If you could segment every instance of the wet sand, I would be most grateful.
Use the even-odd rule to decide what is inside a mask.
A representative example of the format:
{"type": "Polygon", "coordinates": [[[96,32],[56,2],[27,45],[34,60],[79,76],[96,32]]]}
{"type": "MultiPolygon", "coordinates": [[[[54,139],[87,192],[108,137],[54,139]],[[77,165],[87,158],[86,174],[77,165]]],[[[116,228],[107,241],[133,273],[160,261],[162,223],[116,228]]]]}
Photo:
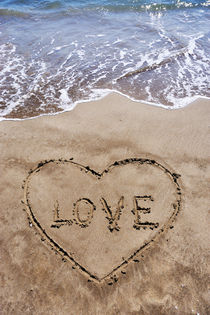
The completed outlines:
{"type": "Polygon", "coordinates": [[[114,314],[208,314],[209,245],[210,241],[209,224],[209,156],[208,135],[210,108],[210,100],[199,99],[183,109],[169,110],[134,102],[123,96],[114,93],[98,101],[80,104],[71,112],[22,121],[1,121],[0,126],[0,258],[0,314],[114,314]]]}

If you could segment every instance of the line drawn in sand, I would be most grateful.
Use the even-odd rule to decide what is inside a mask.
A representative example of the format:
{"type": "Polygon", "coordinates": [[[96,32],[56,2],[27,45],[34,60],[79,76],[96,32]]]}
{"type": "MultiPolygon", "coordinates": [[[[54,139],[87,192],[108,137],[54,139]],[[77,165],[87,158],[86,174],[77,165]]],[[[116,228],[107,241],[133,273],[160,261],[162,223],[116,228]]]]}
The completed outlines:
{"type": "MultiPolygon", "coordinates": [[[[167,230],[173,228],[172,224],[181,209],[181,200],[182,194],[179,179],[180,175],[170,170],[166,167],[153,159],[143,158],[132,158],[116,161],[109,166],[101,173],[99,173],[87,166],[74,162],[72,158],[70,159],[52,159],[39,162],[37,166],[30,170],[26,179],[23,185],[24,197],[22,202],[25,206],[30,226],[33,225],[41,236],[41,240],[45,240],[55,252],[61,255],[63,261],[68,261],[72,263],[72,268],[78,270],[89,279],[87,281],[92,281],[98,284],[107,283],[109,286],[118,281],[118,274],[126,274],[125,269],[131,261],[138,262],[139,253],[142,254],[144,250],[149,249],[151,245],[155,243],[167,230]],[[133,202],[134,208],[131,210],[135,218],[133,227],[137,230],[142,229],[157,229],[155,236],[143,244],[128,257],[123,259],[122,263],[118,265],[110,272],[101,278],[96,276],[90,272],[74,259],[73,255],[69,252],[65,251],[58,243],[54,241],[41,225],[35,216],[30,201],[30,193],[29,184],[33,176],[42,169],[45,165],[52,164],[65,164],[66,162],[82,169],[87,173],[89,172],[98,179],[100,179],[113,168],[129,164],[143,165],[144,164],[159,168],[168,175],[174,186],[176,194],[176,202],[173,203],[172,208],[172,212],[168,220],[160,227],[158,222],[141,222],[141,214],[149,214],[151,210],[150,207],[142,207],[140,204],[141,200],[154,202],[154,200],[151,195],[137,196],[133,196],[133,202]]],[[[60,216],[60,206],[58,200],[55,201],[53,213],[53,221],[52,228],[59,228],[65,225],[70,227],[74,223],[78,224],[80,227],[84,228],[89,226],[93,217],[93,214],[96,208],[93,202],[87,198],[81,198],[74,203],[73,212],[74,219],[62,219],[60,216]],[[80,204],[84,204],[89,207],[87,218],[84,221],[80,216],[80,204]]],[[[100,199],[103,209],[107,215],[108,225],[110,232],[115,231],[119,231],[118,221],[124,206],[124,197],[122,196],[119,200],[115,213],[112,212],[106,201],[103,197],[100,199]]]]}

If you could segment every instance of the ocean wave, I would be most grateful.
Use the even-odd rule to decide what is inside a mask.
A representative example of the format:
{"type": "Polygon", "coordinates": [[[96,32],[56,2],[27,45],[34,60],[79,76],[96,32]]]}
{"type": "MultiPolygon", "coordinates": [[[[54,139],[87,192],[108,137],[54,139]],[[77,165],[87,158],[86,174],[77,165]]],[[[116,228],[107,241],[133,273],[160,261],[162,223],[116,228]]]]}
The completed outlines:
{"type": "MultiPolygon", "coordinates": [[[[160,40],[160,35],[155,41],[150,43],[151,48],[141,53],[125,48],[118,49],[123,42],[115,40],[113,45],[102,42],[102,46],[92,51],[92,55],[98,55],[98,59],[90,57],[91,53],[89,42],[79,44],[78,40],[66,45],[56,45],[55,39],[48,40],[48,47],[45,51],[44,58],[38,53],[28,60],[18,52],[18,47],[11,43],[0,44],[0,116],[9,117],[26,117],[35,116],[45,113],[53,113],[73,108],[74,104],[82,100],[91,100],[97,98],[97,93],[102,94],[108,90],[114,90],[127,95],[134,99],[168,106],[176,107],[191,101],[196,95],[210,96],[208,90],[208,77],[210,62],[201,45],[204,35],[199,35],[195,38],[190,38],[186,46],[179,49],[180,43],[167,38],[168,42],[172,41],[171,47],[160,49],[160,45],[155,51],[155,46],[160,40]],[[108,56],[105,50],[105,46],[110,55],[108,56]],[[135,64],[133,60],[139,60],[135,64]]],[[[98,40],[102,40],[105,36],[99,33],[98,40]]],[[[40,51],[44,50],[42,44],[40,51]]]]}
{"type": "Polygon", "coordinates": [[[105,0],[99,0],[85,1],[80,0],[76,1],[74,0],[68,1],[62,0],[52,1],[54,0],[42,1],[31,1],[17,0],[9,1],[3,0],[0,4],[0,15],[8,16],[27,17],[31,16],[31,14],[44,13],[58,13],[62,15],[70,14],[87,11],[106,12],[120,13],[133,11],[132,12],[152,11],[150,12],[161,11],[165,11],[199,7],[206,7],[210,6],[210,0],[190,0],[186,1],[176,0],[177,1],[171,0],[165,0],[156,2],[149,0],[139,0],[133,1],[123,0],[119,1],[115,0],[111,1],[105,0]]]}
{"type": "MultiPolygon", "coordinates": [[[[101,6],[95,5],[89,5],[83,9],[91,11],[92,10],[96,11],[115,12],[127,12],[131,11],[133,12],[152,11],[150,12],[159,11],[163,11],[176,10],[186,8],[193,8],[197,7],[210,6],[210,2],[208,1],[197,2],[185,1],[175,1],[177,2],[168,3],[162,2],[164,3],[147,3],[149,2],[133,5],[124,4],[114,5],[115,4],[107,5],[99,5],[101,6]]],[[[67,10],[69,10],[69,11],[73,10],[73,8],[67,10]]]]}
{"type": "MultiPolygon", "coordinates": [[[[38,116],[44,114],[51,114],[65,110],[69,110],[82,100],[88,101],[94,99],[108,91],[117,91],[128,96],[133,99],[169,107],[183,106],[198,96],[210,96],[209,87],[210,70],[209,49],[209,12],[207,8],[189,10],[165,11],[151,11],[138,14],[132,11],[127,13],[96,14],[84,9],[91,4],[95,8],[114,3],[111,1],[101,1],[97,0],[87,1],[62,1],[62,8],[59,1],[51,1],[51,8],[45,10],[45,6],[49,4],[49,1],[32,1],[21,0],[22,5],[16,0],[14,6],[14,12],[27,11],[33,15],[32,19],[13,18],[8,19],[1,16],[0,23],[0,116],[7,118],[22,118],[38,116]],[[59,12],[69,12],[69,5],[80,13],[61,18],[59,12]],[[42,14],[32,14],[37,8],[41,11],[40,6],[42,2],[42,14]],[[45,12],[51,12],[48,16],[45,12]]],[[[141,1],[121,1],[115,0],[116,6],[128,3],[137,5],[141,1]]],[[[148,6],[153,3],[147,1],[148,6]]]]}
{"type": "Polygon", "coordinates": [[[27,18],[31,16],[28,13],[21,11],[10,9],[1,9],[0,7],[0,16],[7,16],[16,17],[27,18]]]}

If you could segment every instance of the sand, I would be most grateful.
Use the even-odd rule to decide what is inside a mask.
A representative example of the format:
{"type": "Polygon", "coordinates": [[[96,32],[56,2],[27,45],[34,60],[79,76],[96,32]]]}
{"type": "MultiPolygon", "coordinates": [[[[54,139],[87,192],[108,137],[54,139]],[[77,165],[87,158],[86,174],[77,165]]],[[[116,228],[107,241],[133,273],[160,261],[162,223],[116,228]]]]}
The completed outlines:
{"type": "Polygon", "coordinates": [[[169,110],[132,101],[121,95],[113,93],[101,100],[80,104],[72,111],[53,116],[47,116],[25,121],[1,121],[0,126],[0,208],[0,314],[98,314],[102,315],[131,314],[209,314],[209,257],[210,233],[208,229],[209,219],[209,199],[210,149],[208,145],[208,127],[210,115],[210,100],[199,99],[183,109],[169,110]]]}

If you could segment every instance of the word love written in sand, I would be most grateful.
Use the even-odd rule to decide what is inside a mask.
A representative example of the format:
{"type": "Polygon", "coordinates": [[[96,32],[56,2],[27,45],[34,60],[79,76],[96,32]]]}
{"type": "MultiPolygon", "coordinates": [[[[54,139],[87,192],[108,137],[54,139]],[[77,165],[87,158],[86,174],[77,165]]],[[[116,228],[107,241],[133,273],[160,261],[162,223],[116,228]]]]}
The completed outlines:
{"type": "MultiPolygon", "coordinates": [[[[74,203],[74,207],[72,212],[75,218],[73,220],[65,219],[60,219],[60,213],[59,204],[56,200],[55,208],[53,212],[54,218],[54,224],[51,225],[52,228],[59,228],[65,225],[71,226],[74,222],[82,228],[87,228],[92,221],[94,212],[96,209],[96,207],[90,199],[86,198],[81,198],[74,203]],[[84,218],[81,218],[81,213],[83,213],[84,218]]],[[[134,196],[133,201],[134,208],[132,209],[132,213],[136,216],[133,227],[136,229],[144,228],[143,229],[149,228],[151,229],[159,227],[159,223],[154,223],[146,221],[147,222],[141,222],[140,214],[146,214],[151,212],[151,207],[143,207],[139,205],[140,200],[142,205],[144,201],[154,201],[151,196],[134,196]]],[[[108,228],[111,232],[115,230],[117,231],[121,230],[118,224],[123,208],[124,210],[124,196],[122,196],[119,201],[117,205],[116,209],[113,213],[110,206],[108,206],[106,199],[102,197],[101,200],[100,198],[103,207],[102,210],[106,212],[106,219],[109,221],[108,228]]]]}
{"type": "Polygon", "coordinates": [[[69,261],[73,264],[72,268],[76,268],[95,282],[101,282],[111,278],[116,280],[116,273],[124,273],[124,268],[132,261],[136,261],[140,253],[157,241],[159,236],[170,228],[181,207],[181,191],[178,178],[180,176],[155,160],[139,158],[133,158],[115,162],[100,173],[92,169],[88,166],[84,166],[71,160],[47,160],[38,164],[29,174],[24,184],[24,201],[30,222],[37,229],[41,236],[54,250],[62,255],[64,261],[69,261]]]}

